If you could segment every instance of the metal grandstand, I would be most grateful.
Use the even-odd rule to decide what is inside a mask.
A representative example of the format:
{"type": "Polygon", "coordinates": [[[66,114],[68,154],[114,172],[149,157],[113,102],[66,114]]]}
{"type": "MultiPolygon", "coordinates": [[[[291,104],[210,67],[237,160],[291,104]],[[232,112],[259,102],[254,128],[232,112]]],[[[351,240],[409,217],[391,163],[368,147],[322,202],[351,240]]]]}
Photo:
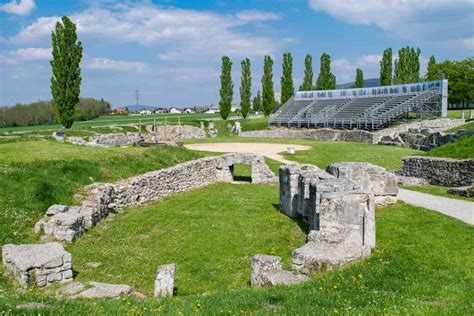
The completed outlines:
{"type": "Polygon", "coordinates": [[[277,126],[300,127],[329,127],[341,129],[356,129],[375,130],[388,126],[391,122],[408,119],[426,119],[436,117],[445,117],[447,113],[447,80],[440,80],[418,83],[367,88],[312,91],[302,91],[298,92],[270,117],[269,124],[277,126]]]}

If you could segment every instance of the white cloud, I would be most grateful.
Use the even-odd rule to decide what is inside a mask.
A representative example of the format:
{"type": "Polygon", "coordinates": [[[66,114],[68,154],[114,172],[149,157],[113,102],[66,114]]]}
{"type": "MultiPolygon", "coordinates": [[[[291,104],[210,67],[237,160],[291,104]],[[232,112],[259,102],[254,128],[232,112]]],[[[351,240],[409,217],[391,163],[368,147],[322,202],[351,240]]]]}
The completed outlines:
{"type": "Polygon", "coordinates": [[[41,61],[50,60],[52,57],[51,53],[53,49],[49,48],[23,48],[12,51],[9,51],[0,55],[0,62],[10,64],[17,64],[22,62],[31,61],[41,61]]]}
{"type": "Polygon", "coordinates": [[[115,60],[104,58],[93,58],[85,63],[86,68],[102,70],[116,71],[127,72],[141,72],[147,68],[147,64],[142,62],[131,61],[115,60]]]}
{"type": "Polygon", "coordinates": [[[471,50],[474,50],[474,37],[470,38],[468,38],[463,40],[463,43],[465,47],[471,50]]]}
{"type": "Polygon", "coordinates": [[[332,70],[336,77],[338,83],[343,83],[350,82],[355,80],[355,73],[357,68],[361,68],[364,73],[364,78],[371,78],[379,76],[379,64],[382,57],[381,55],[366,55],[358,57],[354,62],[352,62],[345,58],[333,60],[331,64],[332,70]]]}
{"type": "Polygon", "coordinates": [[[252,22],[259,21],[277,20],[281,18],[278,14],[271,12],[265,12],[253,10],[247,10],[239,12],[236,15],[237,18],[243,21],[254,21],[252,22]]]}
{"type": "MultiPolygon", "coordinates": [[[[128,5],[124,3],[110,7],[93,8],[71,15],[71,19],[76,23],[80,39],[99,38],[103,41],[110,41],[114,43],[136,43],[150,47],[156,47],[159,51],[158,57],[168,60],[184,58],[192,56],[218,56],[226,54],[232,56],[259,56],[275,52],[284,42],[267,37],[257,36],[236,29],[238,27],[253,22],[261,22],[280,18],[275,13],[256,11],[243,11],[233,15],[225,15],[208,12],[170,8],[164,8],[151,4],[128,5]]],[[[10,40],[18,44],[44,41],[50,34],[59,17],[40,17],[34,22],[23,29],[10,40]]]]}
{"type": "Polygon", "coordinates": [[[13,0],[8,3],[4,4],[0,6],[0,11],[2,11],[6,12],[10,14],[21,15],[27,15],[29,14],[35,9],[36,5],[34,0],[13,0]]]}
{"type": "Polygon", "coordinates": [[[467,37],[466,34],[472,34],[472,14],[474,7],[472,0],[407,0],[309,0],[309,6],[316,11],[324,12],[339,20],[350,23],[365,25],[375,25],[404,39],[421,39],[435,41],[441,41],[451,39],[455,37],[467,37]]]}

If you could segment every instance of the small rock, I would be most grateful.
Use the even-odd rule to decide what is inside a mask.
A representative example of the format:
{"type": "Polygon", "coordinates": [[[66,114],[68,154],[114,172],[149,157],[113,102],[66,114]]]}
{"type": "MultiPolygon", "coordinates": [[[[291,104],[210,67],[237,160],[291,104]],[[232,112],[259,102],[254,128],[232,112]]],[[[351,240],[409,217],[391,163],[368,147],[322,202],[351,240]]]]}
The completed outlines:
{"type": "Polygon", "coordinates": [[[140,292],[135,291],[135,293],[134,291],[131,295],[137,299],[143,300],[141,299],[146,299],[146,295],[140,292]]]}
{"type": "Polygon", "coordinates": [[[55,215],[59,213],[63,213],[68,211],[68,206],[56,204],[52,205],[47,209],[46,214],[47,216],[51,216],[55,215]]]}
{"type": "Polygon", "coordinates": [[[34,310],[43,309],[47,307],[48,306],[40,302],[29,302],[31,303],[26,303],[17,305],[16,308],[19,309],[34,310]]]}
{"type": "Polygon", "coordinates": [[[284,270],[279,271],[269,272],[262,274],[263,286],[287,285],[296,284],[308,280],[309,278],[308,276],[302,275],[293,274],[292,272],[284,270]]]}
{"type": "Polygon", "coordinates": [[[257,254],[252,259],[252,268],[251,283],[252,287],[261,286],[265,285],[263,278],[263,274],[270,272],[274,272],[282,270],[281,258],[277,256],[266,255],[262,254],[257,254]]]}
{"type": "Polygon", "coordinates": [[[119,284],[110,284],[95,282],[88,282],[92,287],[75,295],[74,297],[87,298],[118,298],[122,295],[129,295],[131,292],[131,287],[127,285],[119,284]]]}
{"type": "Polygon", "coordinates": [[[159,298],[170,296],[173,296],[174,284],[174,278],[175,274],[176,266],[175,264],[168,264],[166,265],[162,265],[158,267],[156,275],[155,284],[155,288],[154,297],[159,298]]]}
{"type": "Polygon", "coordinates": [[[41,220],[40,220],[35,224],[34,228],[34,232],[37,234],[42,232],[44,228],[45,222],[42,218],[41,220]]]}
{"type": "Polygon", "coordinates": [[[87,266],[93,268],[97,268],[101,266],[103,264],[100,262],[90,262],[86,263],[87,266]]]}
{"type": "Polygon", "coordinates": [[[84,290],[86,288],[85,287],[82,283],[76,282],[72,282],[58,289],[58,293],[62,295],[74,295],[84,290]]]}

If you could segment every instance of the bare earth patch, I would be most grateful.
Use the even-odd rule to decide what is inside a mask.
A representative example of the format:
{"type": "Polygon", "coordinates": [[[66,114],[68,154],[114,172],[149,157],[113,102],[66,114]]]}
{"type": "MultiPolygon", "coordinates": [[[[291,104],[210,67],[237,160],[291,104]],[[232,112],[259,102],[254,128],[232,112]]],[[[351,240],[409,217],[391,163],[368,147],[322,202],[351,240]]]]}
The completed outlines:
{"type": "Polygon", "coordinates": [[[202,143],[198,144],[189,144],[185,145],[185,147],[192,150],[212,152],[229,153],[233,152],[240,153],[256,153],[272,159],[286,164],[291,164],[295,161],[290,161],[285,158],[279,153],[286,152],[288,148],[292,148],[296,151],[303,150],[309,150],[313,148],[310,146],[287,144],[265,143],[202,143]]]}

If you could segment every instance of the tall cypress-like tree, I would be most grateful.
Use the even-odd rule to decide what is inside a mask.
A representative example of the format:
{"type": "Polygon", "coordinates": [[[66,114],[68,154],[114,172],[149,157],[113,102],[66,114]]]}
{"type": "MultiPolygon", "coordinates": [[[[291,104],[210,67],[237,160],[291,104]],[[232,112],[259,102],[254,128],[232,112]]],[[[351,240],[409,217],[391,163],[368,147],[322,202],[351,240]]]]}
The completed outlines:
{"type": "Polygon", "coordinates": [[[233,96],[233,84],[231,75],[232,63],[229,57],[223,55],[222,60],[220,82],[221,80],[220,97],[219,105],[220,107],[220,114],[223,119],[226,120],[230,113],[233,96]]]}
{"type": "Polygon", "coordinates": [[[431,54],[427,68],[427,71],[425,76],[425,80],[429,81],[436,80],[440,80],[441,78],[439,74],[438,73],[438,68],[437,66],[435,57],[432,55],[431,54]]]}
{"type": "Polygon", "coordinates": [[[321,56],[320,61],[320,70],[317,81],[316,82],[316,90],[328,90],[335,89],[336,81],[335,75],[331,73],[330,65],[331,61],[330,57],[327,53],[323,53],[321,56]]]}
{"type": "Polygon", "coordinates": [[[267,116],[271,114],[275,107],[274,91],[273,84],[273,75],[272,73],[273,61],[270,56],[266,55],[264,58],[264,70],[262,78],[262,109],[265,115],[267,116]]]}
{"type": "Polygon", "coordinates": [[[56,24],[55,29],[52,33],[52,53],[53,59],[49,62],[52,68],[51,85],[51,92],[53,97],[56,119],[67,129],[71,128],[77,113],[77,106],[79,102],[81,79],[81,73],[80,64],[83,49],[82,44],[77,38],[76,29],[75,25],[67,16],[63,16],[56,24]]]}
{"type": "Polygon", "coordinates": [[[418,82],[420,81],[420,67],[419,56],[421,52],[419,48],[408,47],[399,48],[398,54],[398,58],[395,62],[394,80],[393,80],[395,84],[400,84],[418,82]]]}
{"type": "Polygon", "coordinates": [[[292,76],[292,70],[293,66],[292,57],[291,53],[284,53],[283,58],[281,84],[281,98],[280,102],[283,106],[290,98],[294,96],[294,86],[292,76]]]}
{"type": "Polygon", "coordinates": [[[241,102],[240,100],[241,113],[245,120],[250,110],[251,102],[251,64],[249,59],[245,58],[241,63],[242,72],[241,77],[240,96],[241,102]]]}
{"type": "Polygon", "coordinates": [[[253,105],[253,111],[256,112],[262,111],[262,103],[260,91],[259,89],[257,92],[257,95],[254,97],[252,107],[253,105]]]}
{"type": "Polygon", "coordinates": [[[391,85],[392,83],[392,49],[390,48],[386,48],[388,49],[384,50],[382,59],[380,62],[380,85],[383,86],[391,85]]]}
{"type": "Polygon", "coordinates": [[[304,76],[303,83],[299,86],[299,91],[308,91],[313,89],[313,77],[312,60],[312,56],[308,53],[305,57],[304,66],[305,64],[304,76]]]}
{"type": "Polygon", "coordinates": [[[356,70],[355,87],[356,88],[362,88],[364,86],[364,82],[363,73],[362,69],[358,68],[356,70]]]}

